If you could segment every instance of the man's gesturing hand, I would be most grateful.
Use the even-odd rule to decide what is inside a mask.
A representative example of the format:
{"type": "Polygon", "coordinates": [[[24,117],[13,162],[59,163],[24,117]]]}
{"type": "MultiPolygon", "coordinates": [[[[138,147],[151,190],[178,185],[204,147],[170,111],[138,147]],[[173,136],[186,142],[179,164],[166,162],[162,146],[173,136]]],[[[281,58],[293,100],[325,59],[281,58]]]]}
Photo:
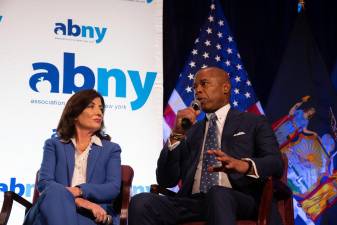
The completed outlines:
{"type": "Polygon", "coordinates": [[[211,155],[215,155],[216,159],[221,162],[222,166],[218,167],[216,167],[212,166],[208,167],[208,171],[211,172],[220,172],[220,171],[228,173],[234,172],[238,172],[239,173],[244,174],[248,171],[249,167],[249,163],[246,161],[234,158],[230,156],[229,156],[222,151],[220,150],[208,150],[207,153],[211,155]]]}

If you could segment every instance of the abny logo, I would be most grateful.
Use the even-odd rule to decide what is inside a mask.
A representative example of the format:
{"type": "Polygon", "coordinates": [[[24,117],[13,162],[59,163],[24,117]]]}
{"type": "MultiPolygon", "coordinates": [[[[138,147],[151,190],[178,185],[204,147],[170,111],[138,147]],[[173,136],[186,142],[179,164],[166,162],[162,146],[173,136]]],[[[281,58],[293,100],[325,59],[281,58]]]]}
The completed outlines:
{"type": "MultiPolygon", "coordinates": [[[[82,89],[90,89],[95,88],[95,74],[88,66],[75,66],[75,53],[64,53],[63,80],[63,89],[62,93],[71,94],[82,89]],[[78,85],[78,80],[82,81],[82,85],[78,85]]],[[[36,73],[30,77],[29,84],[31,89],[38,92],[48,89],[49,92],[54,93],[60,93],[59,75],[59,71],[55,65],[45,62],[38,62],[32,64],[34,71],[39,70],[43,70],[46,72],[40,72],[36,73]]],[[[122,70],[115,68],[111,69],[103,68],[97,68],[97,91],[101,93],[104,96],[108,96],[109,92],[109,79],[113,77],[116,85],[115,90],[115,96],[121,98],[126,98],[127,94],[127,75],[122,70]]],[[[142,107],[146,102],[152,90],[157,73],[155,72],[146,72],[144,84],[142,84],[141,76],[139,71],[131,70],[127,70],[127,73],[131,81],[132,86],[137,98],[130,102],[131,108],[132,110],[136,110],[142,107]]],[[[129,94],[131,90],[128,90],[129,94]]]]}
{"type": "Polygon", "coordinates": [[[102,28],[85,25],[81,26],[73,23],[72,19],[68,19],[66,23],[55,23],[54,33],[58,35],[62,35],[78,37],[89,38],[94,39],[97,44],[101,42],[104,38],[107,30],[107,28],[103,27],[102,28]]]}

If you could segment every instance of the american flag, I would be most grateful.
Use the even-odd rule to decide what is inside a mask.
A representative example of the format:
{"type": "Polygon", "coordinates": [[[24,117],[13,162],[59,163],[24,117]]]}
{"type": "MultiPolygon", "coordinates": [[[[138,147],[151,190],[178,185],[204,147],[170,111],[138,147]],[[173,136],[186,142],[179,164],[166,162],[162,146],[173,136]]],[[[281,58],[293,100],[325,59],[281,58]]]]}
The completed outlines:
{"type": "Polygon", "coordinates": [[[251,83],[241,61],[241,57],[237,50],[233,35],[231,35],[230,30],[225,18],[219,2],[216,0],[211,2],[209,16],[200,31],[199,37],[195,41],[194,46],[188,59],[179,77],[178,82],[170,97],[168,104],[165,109],[164,114],[164,133],[163,137],[166,142],[174,125],[174,121],[178,110],[188,107],[194,98],[193,83],[195,73],[202,68],[213,66],[220,67],[229,73],[232,86],[231,97],[231,107],[235,108],[242,111],[250,111],[259,114],[263,114],[262,108],[256,97],[251,83]]]}

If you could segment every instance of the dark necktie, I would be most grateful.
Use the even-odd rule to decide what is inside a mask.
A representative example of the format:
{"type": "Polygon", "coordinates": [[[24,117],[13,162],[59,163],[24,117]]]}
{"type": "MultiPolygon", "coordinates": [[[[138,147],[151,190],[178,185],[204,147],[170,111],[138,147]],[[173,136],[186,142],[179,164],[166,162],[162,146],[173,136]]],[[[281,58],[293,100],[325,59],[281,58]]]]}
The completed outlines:
{"type": "Polygon", "coordinates": [[[208,172],[207,169],[209,166],[216,165],[218,161],[216,159],[214,155],[209,155],[206,150],[214,150],[219,149],[218,138],[218,131],[216,123],[217,117],[215,113],[212,113],[210,116],[208,126],[208,131],[207,131],[205,143],[203,152],[203,156],[202,169],[200,183],[200,192],[207,193],[210,188],[215,185],[219,185],[219,174],[216,172],[208,172]]]}

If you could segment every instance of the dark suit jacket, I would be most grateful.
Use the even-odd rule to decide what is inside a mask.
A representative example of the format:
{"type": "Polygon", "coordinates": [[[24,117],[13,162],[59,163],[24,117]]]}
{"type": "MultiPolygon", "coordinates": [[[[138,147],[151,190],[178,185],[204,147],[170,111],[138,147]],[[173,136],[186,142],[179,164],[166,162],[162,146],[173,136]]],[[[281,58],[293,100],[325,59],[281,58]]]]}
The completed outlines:
{"type": "MultiPolygon", "coordinates": [[[[264,180],[269,176],[281,177],[283,169],[281,156],[275,136],[270,126],[264,116],[259,116],[249,113],[243,113],[236,110],[230,109],[227,116],[224,126],[221,141],[221,149],[227,154],[237,159],[246,158],[252,159],[255,163],[260,178],[256,179],[241,174],[235,173],[228,174],[231,184],[234,189],[253,196],[258,203],[261,196],[264,180]],[[246,134],[233,136],[239,132],[243,132],[246,134]]],[[[182,186],[177,196],[187,196],[191,195],[194,178],[198,162],[201,152],[205,129],[206,119],[197,123],[191,127],[187,134],[186,140],[182,141],[176,148],[170,152],[166,144],[161,152],[157,165],[157,181],[161,186],[170,187],[177,185],[178,181],[182,179],[182,186]]]]}

